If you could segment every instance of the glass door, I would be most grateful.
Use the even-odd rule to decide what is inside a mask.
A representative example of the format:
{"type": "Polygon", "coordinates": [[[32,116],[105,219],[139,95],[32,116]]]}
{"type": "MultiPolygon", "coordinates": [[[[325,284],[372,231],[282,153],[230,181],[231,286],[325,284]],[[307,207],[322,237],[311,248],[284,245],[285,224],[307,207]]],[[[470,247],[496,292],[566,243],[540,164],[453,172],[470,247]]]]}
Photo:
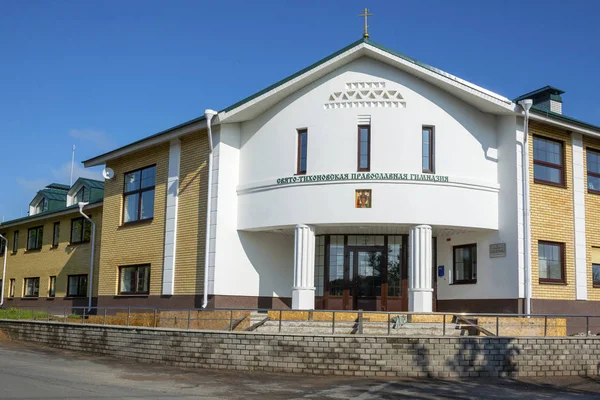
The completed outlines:
{"type": "Polygon", "coordinates": [[[381,247],[350,247],[348,254],[348,275],[350,283],[350,291],[348,300],[352,302],[352,309],[373,310],[381,310],[382,283],[383,267],[385,263],[385,249],[381,247]]]}

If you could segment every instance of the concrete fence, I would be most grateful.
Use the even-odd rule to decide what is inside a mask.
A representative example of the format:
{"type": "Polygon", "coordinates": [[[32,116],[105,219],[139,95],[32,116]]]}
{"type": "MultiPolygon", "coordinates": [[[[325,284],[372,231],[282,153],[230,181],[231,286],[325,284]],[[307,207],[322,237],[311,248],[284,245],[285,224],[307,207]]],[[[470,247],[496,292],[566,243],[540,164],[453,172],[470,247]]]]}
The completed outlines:
{"type": "Polygon", "coordinates": [[[0,320],[0,329],[12,339],[35,342],[58,348],[181,367],[312,374],[382,377],[529,377],[533,376],[598,375],[600,364],[600,338],[592,337],[535,338],[485,337],[391,337],[288,335],[235,332],[207,332],[131,327],[64,324],[66,323],[0,320]]]}

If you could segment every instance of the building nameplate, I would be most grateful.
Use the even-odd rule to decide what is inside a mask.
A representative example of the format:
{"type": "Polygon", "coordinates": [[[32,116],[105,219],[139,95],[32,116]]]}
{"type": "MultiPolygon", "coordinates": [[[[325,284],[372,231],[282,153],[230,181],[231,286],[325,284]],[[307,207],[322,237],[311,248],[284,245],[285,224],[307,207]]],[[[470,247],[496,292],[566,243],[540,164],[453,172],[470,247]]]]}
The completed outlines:
{"type": "Polygon", "coordinates": [[[281,185],[314,182],[358,181],[418,181],[441,182],[449,182],[448,176],[444,176],[431,174],[419,174],[397,173],[343,173],[339,174],[329,174],[307,175],[303,175],[280,178],[277,179],[277,184],[281,185]]]}
{"type": "Polygon", "coordinates": [[[490,258],[498,258],[505,257],[506,255],[506,243],[497,243],[495,244],[490,244],[489,246],[489,250],[490,258]]]}

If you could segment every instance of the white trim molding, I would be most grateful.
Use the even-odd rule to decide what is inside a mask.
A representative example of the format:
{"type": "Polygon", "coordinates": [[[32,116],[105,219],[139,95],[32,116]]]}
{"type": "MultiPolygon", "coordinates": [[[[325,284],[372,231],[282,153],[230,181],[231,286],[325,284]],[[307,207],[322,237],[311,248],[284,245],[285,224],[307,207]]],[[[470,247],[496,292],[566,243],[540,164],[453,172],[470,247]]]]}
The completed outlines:
{"type": "Polygon", "coordinates": [[[166,202],[166,212],[165,235],[164,247],[163,272],[162,295],[174,295],[176,243],[178,206],[179,176],[180,172],[181,142],[179,139],[175,139],[170,142],[168,170],[167,197],[166,202]]]}

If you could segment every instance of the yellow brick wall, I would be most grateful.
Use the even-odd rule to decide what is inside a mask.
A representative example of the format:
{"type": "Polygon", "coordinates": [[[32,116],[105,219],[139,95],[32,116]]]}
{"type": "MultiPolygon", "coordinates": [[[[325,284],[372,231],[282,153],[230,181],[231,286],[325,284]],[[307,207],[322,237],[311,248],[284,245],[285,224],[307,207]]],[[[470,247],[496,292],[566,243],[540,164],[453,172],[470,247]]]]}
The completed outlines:
{"type": "Polygon", "coordinates": [[[115,296],[118,291],[118,266],[142,264],[150,264],[150,295],[157,295],[161,294],[165,225],[165,211],[168,171],[169,143],[163,143],[108,162],[106,166],[112,168],[116,174],[113,179],[105,181],[104,196],[103,231],[100,264],[99,296],[115,296]],[[156,175],[154,213],[153,219],[129,224],[122,224],[124,177],[125,173],[156,164],[156,175]]]}
{"type": "Polygon", "coordinates": [[[591,253],[592,247],[600,247],[600,194],[587,193],[587,157],[586,150],[588,147],[594,150],[600,151],[600,141],[585,137],[583,138],[584,151],[584,157],[585,201],[586,208],[585,212],[586,220],[586,262],[588,281],[588,300],[600,300],[600,288],[593,288],[592,263],[592,257],[591,253]]]}
{"type": "MultiPolygon", "coordinates": [[[[108,162],[107,166],[115,170],[115,178],[105,182],[105,194],[103,223],[105,227],[102,239],[99,296],[115,296],[118,292],[118,266],[145,264],[150,264],[150,295],[160,295],[162,291],[162,275],[164,248],[169,151],[170,143],[163,143],[108,162]],[[156,174],[154,218],[150,221],[122,225],[124,173],[156,164],[156,174]]],[[[175,274],[175,294],[201,294],[203,285],[204,242],[205,222],[208,143],[205,131],[186,135],[181,138],[181,154],[175,274]]]]}
{"type": "Polygon", "coordinates": [[[532,297],[540,299],[552,299],[575,300],[574,234],[573,184],[572,163],[572,148],[570,135],[567,131],[532,121],[529,130],[530,172],[531,225],[532,251],[532,297]],[[560,140],[564,143],[565,187],[557,187],[549,185],[534,183],[533,165],[533,139],[532,134],[554,139],[560,140]],[[556,284],[539,284],[538,255],[538,240],[558,242],[565,244],[565,263],[566,285],[556,284]]]}
{"type": "Polygon", "coordinates": [[[206,131],[185,136],[181,140],[180,180],[179,187],[175,277],[175,294],[202,294],[203,290],[205,246],[208,155],[208,142],[206,131]]]}
{"type": "MultiPolygon", "coordinates": [[[[80,216],[78,210],[74,210],[68,214],[59,216],[49,216],[40,221],[28,222],[15,226],[0,228],[0,232],[6,235],[9,241],[5,287],[4,297],[8,297],[10,279],[15,279],[14,298],[22,297],[25,278],[40,278],[39,297],[48,297],[49,281],[50,276],[56,276],[55,297],[57,299],[66,297],[68,275],[89,274],[91,251],[91,243],[85,243],[70,245],[71,220],[80,216]],[[27,250],[27,244],[28,228],[43,226],[43,242],[41,250],[27,250]],[[59,243],[58,247],[52,248],[54,222],[60,222],[59,243]],[[19,230],[18,247],[17,253],[13,253],[13,232],[19,230]]],[[[86,210],[96,224],[95,269],[93,286],[94,286],[93,296],[97,295],[98,269],[100,254],[100,239],[102,232],[102,205],[86,210]]],[[[48,302],[47,306],[52,306],[52,302],[48,302]]],[[[6,305],[11,306],[8,299],[6,305]]],[[[0,277],[3,271],[0,267],[0,277]]]]}

